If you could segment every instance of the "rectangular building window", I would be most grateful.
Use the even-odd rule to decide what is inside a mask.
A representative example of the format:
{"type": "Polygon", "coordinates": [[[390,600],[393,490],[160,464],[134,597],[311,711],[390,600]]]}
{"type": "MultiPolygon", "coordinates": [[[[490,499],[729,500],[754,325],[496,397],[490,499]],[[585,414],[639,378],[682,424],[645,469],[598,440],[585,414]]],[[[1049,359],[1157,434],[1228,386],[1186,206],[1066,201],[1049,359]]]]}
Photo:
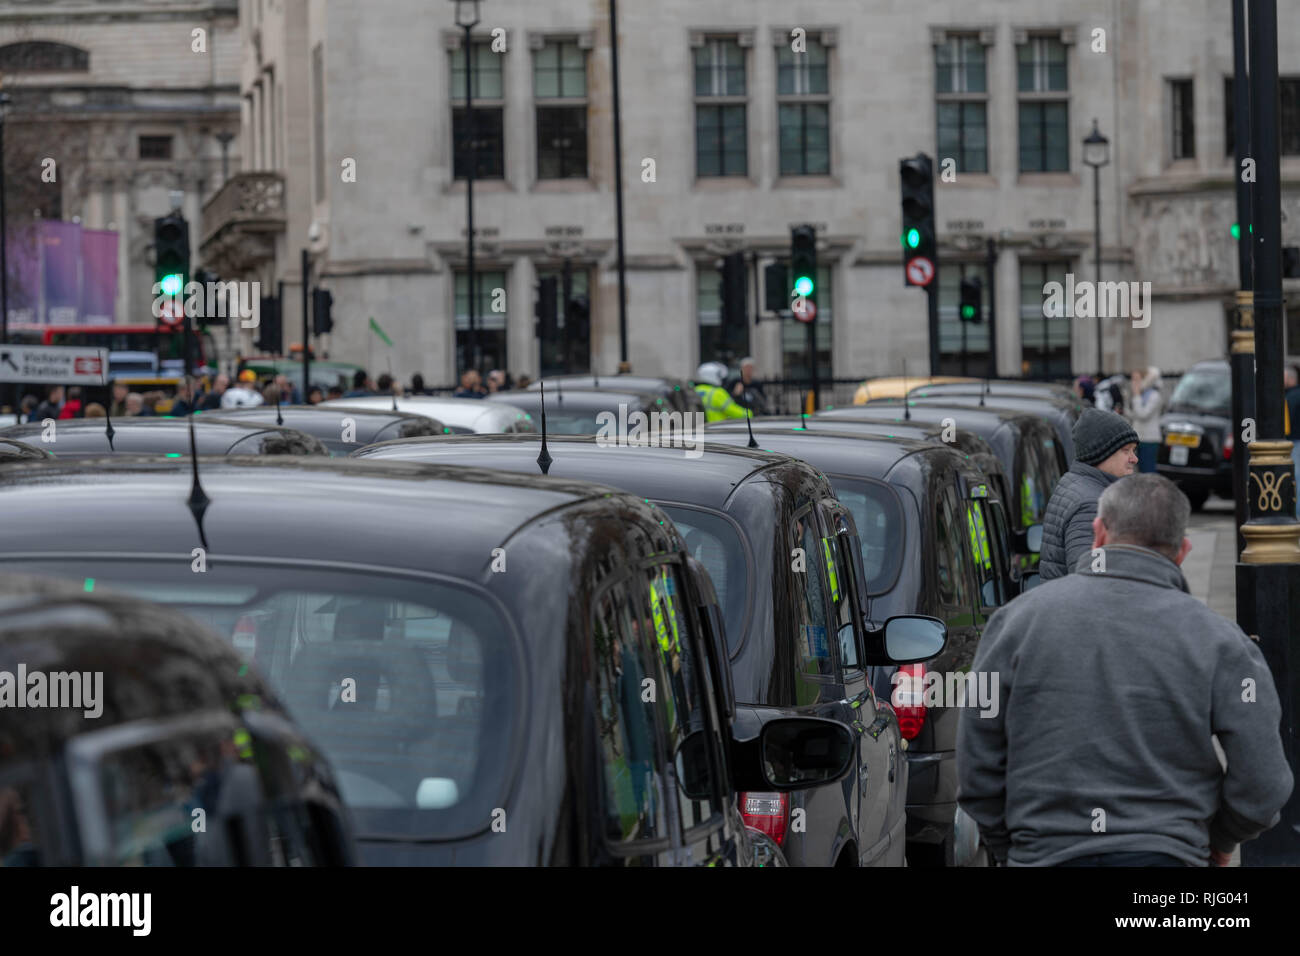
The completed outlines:
{"type": "Polygon", "coordinates": [[[315,184],[315,202],[323,202],[326,194],[325,181],[325,172],[326,168],[324,134],[324,96],[323,47],[319,44],[312,49],[311,71],[312,91],[312,129],[315,184]]]}
{"type": "MultiPolygon", "coordinates": [[[[832,373],[831,351],[832,339],[832,268],[827,265],[818,265],[815,290],[816,317],[814,321],[819,380],[823,383],[829,383],[832,373]]],[[[783,320],[781,325],[783,374],[786,379],[811,381],[811,371],[808,359],[808,345],[807,324],[791,319],[783,320]]]]}
{"type": "Polygon", "coordinates": [[[504,94],[501,56],[491,50],[490,40],[477,41],[473,42],[471,82],[474,111],[474,128],[471,142],[467,110],[465,106],[466,88],[466,56],[463,47],[452,52],[450,96],[452,105],[455,179],[467,179],[471,154],[477,159],[474,167],[475,179],[504,179],[504,135],[503,128],[504,94]]]}
{"type": "Polygon", "coordinates": [[[140,136],[138,141],[139,149],[139,159],[144,160],[169,160],[173,158],[173,138],[169,136],[140,136]]]}
{"type": "Polygon", "coordinates": [[[807,39],[805,52],[795,53],[789,43],[778,46],[778,116],[780,155],[780,176],[811,175],[828,175],[830,171],[830,104],[828,50],[820,41],[807,39]]]}
{"type": "Polygon", "coordinates": [[[952,36],[935,48],[936,74],[937,153],[940,160],[955,158],[959,172],[988,173],[988,152],[986,50],[977,36],[952,36]]]}
{"type": "Polygon", "coordinates": [[[1171,116],[1170,137],[1171,150],[1170,155],[1173,160],[1195,158],[1195,121],[1193,81],[1189,79],[1169,80],[1171,116]]]}
{"type": "Polygon", "coordinates": [[[989,365],[990,338],[988,316],[988,295],[986,286],[983,291],[984,315],[979,323],[962,323],[959,313],[961,281],[966,278],[978,278],[986,285],[986,270],[983,262],[941,264],[937,279],[939,283],[938,318],[939,323],[940,361],[938,375],[985,375],[989,365]],[[965,359],[963,362],[963,330],[965,334],[965,359]]]}
{"type": "Polygon", "coordinates": [[[697,313],[699,329],[700,362],[719,361],[734,367],[741,358],[749,354],[750,342],[748,322],[738,327],[723,327],[721,315],[721,274],[716,260],[708,259],[697,262],[697,313]]]}
{"type": "Polygon", "coordinates": [[[505,311],[493,311],[493,304],[505,304],[506,273],[502,271],[475,271],[475,320],[477,331],[477,347],[480,360],[477,366],[473,364],[469,317],[469,288],[468,273],[458,270],[455,275],[455,316],[457,373],[474,366],[484,372],[493,369],[507,369],[507,338],[508,316],[505,311]]]}
{"type": "Polygon", "coordinates": [[[539,341],[540,357],[540,377],[590,372],[590,342],[591,320],[590,276],[586,268],[573,268],[570,275],[569,307],[566,311],[562,269],[538,270],[538,281],[551,277],[556,277],[556,334],[553,340],[544,337],[539,341]]]}
{"type": "Polygon", "coordinates": [[[1064,287],[1072,265],[1068,262],[1022,262],[1020,271],[1021,279],[1020,297],[1022,364],[1022,375],[1034,378],[1068,378],[1072,372],[1071,351],[1071,319],[1065,316],[1048,318],[1044,314],[1044,304],[1047,297],[1044,289],[1049,282],[1058,282],[1064,287]]]}
{"type": "Polygon", "coordinates": [[[588,169],[586,52],[579,47],[577,40],[547,41],[536,54],[534,62],[534,94],[536,101],[537,171],[538,179],[586,178],[588,169]]]}
{"type": "Polygon", "coordinates": [[[1021,173],[1069,171],[1069,132],[1067,84],[1066,49],[1058,37],[1036,36],[1017,46],[1019,129],[1019,168],[1021,173]]]}
{"type": "Polygon", "coordinates": [[[736,39],[710,39],[694,51],[697,177],[747,176],[747,114],[745,53],[736,39]]]}

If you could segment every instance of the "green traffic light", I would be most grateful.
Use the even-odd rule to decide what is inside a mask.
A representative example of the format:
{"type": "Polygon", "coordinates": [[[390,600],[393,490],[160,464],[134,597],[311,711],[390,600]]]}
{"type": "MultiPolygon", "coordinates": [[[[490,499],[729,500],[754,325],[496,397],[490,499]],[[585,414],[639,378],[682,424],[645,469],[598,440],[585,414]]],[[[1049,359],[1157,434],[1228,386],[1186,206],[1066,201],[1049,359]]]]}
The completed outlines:
{"type": "Polygon", "coordinates": [[[905,241],[908,247],[914,249],[918,247],[921,239],[919,229],[913,228],[908,230],[905,237],[905,241]]]}
{"type": "Polygon", "coordinates": [[[1240,229],[1239,224],[1233,223],[1230,230],[1233,239],[1240,239],[1240,229]]]}
{"type": "Polygon", "coordinates": [[[968,305],[963,305],[961,309],[962,318],[968,320],[974,319],[976,310],[974,306],[968,305]]]}
{"type": "Polygon", "coordinates": [[[797,295],[805,297],[811,294],[814,288],[814,283],[811,277],[805,276],[801,276],[794,282],[794,290],[797,295]]]}
{"type": "Polygon", "coordinates": [[[182,276],[179,274],[170,274],[163,277],[160,282],[162,294],[169,296],[175,296],[180,294],[182,290],[182,276]]]}

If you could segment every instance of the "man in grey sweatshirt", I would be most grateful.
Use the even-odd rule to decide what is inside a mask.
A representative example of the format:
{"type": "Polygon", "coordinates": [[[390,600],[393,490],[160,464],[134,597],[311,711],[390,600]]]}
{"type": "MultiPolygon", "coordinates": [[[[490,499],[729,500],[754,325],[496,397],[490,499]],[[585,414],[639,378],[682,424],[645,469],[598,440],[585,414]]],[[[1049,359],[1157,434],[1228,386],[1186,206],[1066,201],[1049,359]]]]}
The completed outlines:
{"type": "Polygon", "coordinates": [[[976,822],[993,857],[1013,865],[1224,865],[1236,846],[1276,824],[1294,783],[1280,740],[1280,704],[1264,655],[1241,629],[1191,596],[1179,566],[1191,547],[1184,534],[1190,510],[1186,497],[1162,475],[1142,474],[1117,480],[1101,495],[1092,551],[1083,554],[1072,574],[1026,592],[992,615],[971,669],[997,680],[998,707],[961,712],[957,745],[958,801],[976,822]],[[1228,761],[1224,771],[1211,737],[1216,734],[1228,761]]]}

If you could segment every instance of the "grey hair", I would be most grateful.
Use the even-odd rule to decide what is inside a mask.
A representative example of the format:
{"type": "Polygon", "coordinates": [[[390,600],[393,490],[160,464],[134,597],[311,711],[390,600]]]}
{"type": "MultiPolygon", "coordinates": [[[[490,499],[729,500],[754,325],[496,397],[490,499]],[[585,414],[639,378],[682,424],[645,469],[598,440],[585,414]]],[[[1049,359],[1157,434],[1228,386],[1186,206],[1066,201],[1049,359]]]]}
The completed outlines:
{"type": "Polygon", "coordinates": [[[1181,548],[1191,510],[1189,501],[1173,482],[1158,474],[1147,473],[1128,476],[1110,485],[1101,495],[1098,505],[1098,513],[1112,543],[1124,543],[1152,549],[1173,557],[1181,548]]]}

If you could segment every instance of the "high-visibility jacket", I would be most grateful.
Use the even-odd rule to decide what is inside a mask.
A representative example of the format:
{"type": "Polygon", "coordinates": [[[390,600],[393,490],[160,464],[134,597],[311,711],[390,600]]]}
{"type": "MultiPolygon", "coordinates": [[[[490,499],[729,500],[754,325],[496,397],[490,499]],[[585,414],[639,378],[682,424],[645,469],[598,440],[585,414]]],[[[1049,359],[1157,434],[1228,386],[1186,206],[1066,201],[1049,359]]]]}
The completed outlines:
{"type": "Polygon", "coordinates": [[[741,406],[722,388],[701,383],[696,385],[695,389],[700,396],[705,409],[706,421],[711,422],[720,420],[745,418],[748,414],[747,410],[741,406]]]}
{"type": "Polygon", "coordinates": [[[989,571],[992,567],[991,554],[986,526],[981,509],[973,506],[968,511],[968,524],[971,542],[972,555],[977,565],[989,571]]]}

